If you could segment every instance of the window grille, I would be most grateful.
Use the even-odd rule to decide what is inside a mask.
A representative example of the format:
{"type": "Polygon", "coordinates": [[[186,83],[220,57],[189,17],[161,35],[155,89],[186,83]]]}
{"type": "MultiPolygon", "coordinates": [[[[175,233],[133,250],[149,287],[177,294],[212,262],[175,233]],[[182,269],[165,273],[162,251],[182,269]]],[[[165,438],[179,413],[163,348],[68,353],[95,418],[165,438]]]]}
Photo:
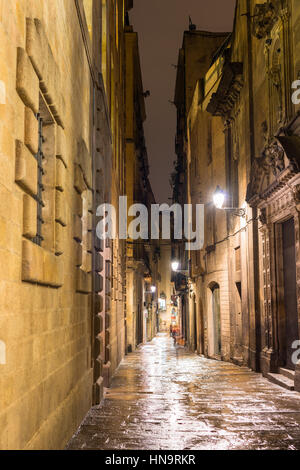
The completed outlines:
{"type": "Polygon", "coordinates": [[[33,242],[40,246],[41,246],[43,240],[42,231],[42,227],[44,222],[43,219],[43,209],[44,205],[43,200],[43,193],[44,189],[43,184],[43,177],[44,173],[43,168],[43,161],[44,157],[43,152],[43,144],[45,141],[43,135],[43,120],[40,114],[36,115],[38,121],[39,137],[38,148],[38,152],[36,155],[38,166],[38,182],[36,199],[37,203],[37,232],[36,236],[33,240],[33,242]]]}

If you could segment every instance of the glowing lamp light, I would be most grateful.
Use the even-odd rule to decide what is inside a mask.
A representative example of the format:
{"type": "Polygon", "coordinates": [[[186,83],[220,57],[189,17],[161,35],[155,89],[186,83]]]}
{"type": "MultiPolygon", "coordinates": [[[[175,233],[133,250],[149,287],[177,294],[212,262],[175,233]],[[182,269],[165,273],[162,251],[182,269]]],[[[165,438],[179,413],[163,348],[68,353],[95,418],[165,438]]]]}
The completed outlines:
{"type": "Polygon", "coordinates": [[[176,272],[177,271],[179,267],[179,263],[177,261],[173,261],[171,267],[172,265],[172,270],[176,272]]]}
{"type": "Polygon", "coordinates": [[[156,292],[156,287],[155,286],[151,286],[151,292],[154,293],[156,292]]]}
{"type": "Polygon", "coordinates": [[[213,200],[214,204],[217,209],[222,209],[225,201],[225,193],[223,192],[219,186],[218,186],[213,196],[213,200]]]}

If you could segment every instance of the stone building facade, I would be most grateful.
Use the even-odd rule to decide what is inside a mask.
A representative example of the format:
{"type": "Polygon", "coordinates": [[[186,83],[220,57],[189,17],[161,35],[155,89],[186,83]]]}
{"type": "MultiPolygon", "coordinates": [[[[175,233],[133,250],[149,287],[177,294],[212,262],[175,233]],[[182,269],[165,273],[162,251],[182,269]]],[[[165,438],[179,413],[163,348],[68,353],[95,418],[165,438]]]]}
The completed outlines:
{"type": "Polygon", "coordinates": [[[0,0],[0,152],[1,156],[0,195],[0,251],[2,270],[0,276],[2,298],[0,313],[0,449],[62,449],[91,406],[100,402],[113,374],[126,351],[126,244],[120,239],[103,242],[96,236],[97,208],[100,204],[112,202],[117,208],[119,198],[125,191],[125,14],[132,6],[132,2],[121,0],[99,2],[95,0],[34,1],[30,0],[10,1],[0,0]]]}
{"type": "MultiPolygon", "coordinates": [[[[102,141],[102,153],[108,160],[104,173],[97,167],[96,171],[101,179],[103,188],[96,203],[110,203],[115,207],[117,220],[119,220],[119,197],[125,193],[125,82],[124,78],[125,58],[125,12],[132,7],[131,3],[123,0],[102,2],[102,42],[101,58],[102,70],[102,78],[104,86],[104,94],[108,111],[110,140],[109,145],[109,156],[105,150],[108,144],[102,141]]],[[[106,240],[103,248],[104,256],[101,273],[103,282],[103,289],[99,297],[100,303],[97,307],[100,312],[101,321],[99,326],[101,331],[96,340],[98,351],[102,351],[101,362],[103,366],[104,387],[108,387],[114,373],[125,353],[126,279],[126,260],[125,241],[118,238],[111,240],[106,240]]],[[[99,127],[100,135],[103,128],[99,127]]],[[[117,235],[120,229],[117,225],[117,235]]]]}
{"type": "Polygon", "coordinates": [[[254,62],[253,71],[254,89],[258,90],[254,98],[254,120],[260,124],[261,133],[257,132],[254,142],[255,159],[251,162],[247,201],[259,217],[258,238],[258,251],[260,327],[260,364],[262,372],[275,382],[280,378],[277,374],[285,374],[284,368],[296,372],[290,374],[296,390],[300,391],[300,371],[293,358],[299,340],[300,306],[299,287],[300,283],[299,272],[300,253],[299,248],[299,161],[300,155],[299,122],[299,106],[292,102],[293,82],[299,78],[299,29],[300,5],[295,1],[278,1],[268,5],[256,4],[253,8],[254,19],[252,25],[253,46],[255,57],[259,56],[265,72],[262,78],[258,72],[258,64],[254,62]],[[264,18],[264,26],[261,25],[260,18],[264,18]]]}
{"type": "Polygon", "coordinates": [[[214,56],[203,77],[199,74],[192,103],[186,118],[186,200],[205,204],[205,241],[202,251],[189,254],[191,269],[188,284],[190,326],[188,330],[189,342],[205,355],[247,365],[279,384],[300,390],[297,367],[292,359],[299,337],[299,245],[298,187],[299,183],[299,106],[292,102],[293,84],[299,77],[299,4],[288,0],[266,2],[238,0],[233,31],[225,40],[214,56]],[[217,186],[224,191],[225,199],[223,209],[217,209],[212,202],[217,186]]]}
{"type": "MultiPolygon", "coordinates": [[[[173,202],[182,205],[201,199],[199,189],[191,188],[190,173],[199,179],[200,169],[190,168],[188,138],[191,132],[188,114],[195,100],[194,95],[194,89],[198,93],[203,84],[206,73],[212,61],[214,55],[228,36],[228,33],[214,33],[196,30],[194,25],[190,25],[190,30],[184,32],[183,43],[178,55],[177,76],[174,102],[177,110],[177,127],[175,147],[177,158],[175,165],[175,170],[172,175],[173,193],[173,202]]],[[[180,317],[181,333],[187,343],[192,349],[196,349],[196,341],[197,315],[194,306],[194,301],[190,307],[191,296],[189,292],[189,286],[188,279],[179,273],[172,277],[180,306],[180,317]]],[[[172,259],[180,261],[180,269],[188,271],[191,267],[191,254],[185,250],[185,242],[173,241],[172,259]]],[[[202,146],[205,153],[207,148],[202,146]]]]}
{"type": "MultiPolygon", "coordinates": [[[[145,98],[145,92],[143,86],[139,54],[138,36],[130,24],[128,15],[125,35],[126,61],[126,158],[125,162],[126,182],[126,192],[128,208],[136,204],[142,203],[148,210],[148,214],[151,214],[151,204],[156,204],[149,180],[149,165],[144,133],[144,123],[146,119],[145,98]]],[[[134,240],[130,238],[127,242],[127,260],[126,264],[127,286],[126,295],[127,307],[126,320],[127,332],[126,345],[129,352],[135,350],[138,345],[145,341],[152,339],[156,331],[157,284],[158,278],[158,258],[157,241],[149,241],[145,244],[142,239],[134,240]],[[152,295],[151,290],[152,286],[156,287],[156,291],[152,295]]],[[[128,217],[128,227],[134,218],[128,217]]]]}

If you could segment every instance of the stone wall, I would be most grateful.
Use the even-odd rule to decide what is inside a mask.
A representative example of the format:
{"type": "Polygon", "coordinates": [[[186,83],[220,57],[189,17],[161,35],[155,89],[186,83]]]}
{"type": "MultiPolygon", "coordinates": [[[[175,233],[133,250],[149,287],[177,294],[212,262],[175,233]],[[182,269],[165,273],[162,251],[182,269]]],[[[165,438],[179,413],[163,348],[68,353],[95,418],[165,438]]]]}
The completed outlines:
{"type": "Polygon", "coordinates": [[[199,90],[197,86],[188,118],[189,133],[188,138],[188,178],[190,189],[190,204],[205,204],[205,224],[204,231],[205,235],[203,249],[198,252],[191,252],[192,266],[193,288],[195,293],[197,314],[199,316],[200,301],[204,312],[205,324],[198,324],[197,339],[192,339],[195,333],[194,324],[194,304],[193,294],[189,294],[189,303],[191,344],[196,344],[198,349],[200,348],[199,342],[206,324],[206,345],[205,349],[208,355],[213,357],[217,356],[214,345],[215,339],[212,299],[212,289],[218,285],[220,289],[220,318],[221,350],[219,356],[228,360],[230,356],[230,321],[227,248],[227,224],[225,212],[214,209],[212,202],[213,194],[217,186],[226,187],[226,164],[224,150],[225,139],[224,132],[224,126],[220,118],[212,119],[199,103],[199,90]],[[196,281],[201,274],[200,282],[196,281]]]}
{"type": "MultiPolygon", "coordinates": [[[[239,0],[237,4],[233,35],[227,46],[227,50],[219,51],[220,56],[206,73],[206,95],[202,101],[199,93],[200,81],[196,87],[189,117],[189,192],[191,201],[206,203],[205,222],[206,229],[204,252],[192,255],[192,275],[199,311],[204,310],[204,320],[199,321],[200,335],[206,342],[205,347],[198,348],[210,355],[210,330],[213,325],[206,281],[220,284],[222,356],[240,364],[245,364],[264,373],[279,371],[279,366],[286,366],[286,318],[285,297],[282,276],[282,224],[289,219],[294,219],[296,263],[299,267],[298,238],[298,196],[299,166],[297,162],[300,153],[298,105],[292,103],[292,82],[298,78],[298,31],[299,5],[292,1],[254,2],[239,0]],[[217,184],[224,190],[227,197],[224,206],[234,209],[227,212],[214,209],[212,205],[212,196],[217,184]],[[211,129],[210,146],[206,145],[209,129],[211,129]],[[244,209],[244,217],[240,217],[241,213],[233,208],[244,209]]],[[[296,368],[295,385],[299,389],[299,367],[296,368]]],[[[299,293],[296,288],[297,303],[299,320],[299,293]]],[[[296,281],[299,290],[299,274],[297,270],[296,281]]]]}
{"type": "Polygon", "coordinates": [[[64,446],[91,406],[92,398],[91,342],[92,240],[92,171],[90,105],[91,76],[74,0],[42,1],[21,0],[16,2],[0,0],[0,81],[1,85],[0,120],[0,146],[1,162],[0,183],[0,239],[1,275],[0,338],[6,345],[6,364],[0,365],[0,449],[56,449],[64,446]],[[41,246],[33,241],[37,231],[37,180],[38,122],[35,115],[38,111],[44,117],[43,163],[43,221],[41,246]]]}

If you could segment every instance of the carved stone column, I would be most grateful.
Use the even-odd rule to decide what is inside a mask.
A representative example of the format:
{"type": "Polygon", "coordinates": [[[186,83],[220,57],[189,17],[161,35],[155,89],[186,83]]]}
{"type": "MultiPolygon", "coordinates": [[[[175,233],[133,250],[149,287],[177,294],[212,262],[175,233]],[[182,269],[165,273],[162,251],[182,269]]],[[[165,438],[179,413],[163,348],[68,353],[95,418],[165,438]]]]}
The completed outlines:
{"type": "Polygon", "coordinates": [[[291,91],[292,76],[291,65],[293,60],[290,33],[290,12],[288,8],[284,8],[284,9],[280,11],[279,16],[281,25],[282,35],[283,49],[284,53],[283,58],[284,56],[284,97],[285,101],[284,110],[284,117],[283,115],[284,124],[287,124],[291,118],[293,109],[292,110],[291,91]]]}

